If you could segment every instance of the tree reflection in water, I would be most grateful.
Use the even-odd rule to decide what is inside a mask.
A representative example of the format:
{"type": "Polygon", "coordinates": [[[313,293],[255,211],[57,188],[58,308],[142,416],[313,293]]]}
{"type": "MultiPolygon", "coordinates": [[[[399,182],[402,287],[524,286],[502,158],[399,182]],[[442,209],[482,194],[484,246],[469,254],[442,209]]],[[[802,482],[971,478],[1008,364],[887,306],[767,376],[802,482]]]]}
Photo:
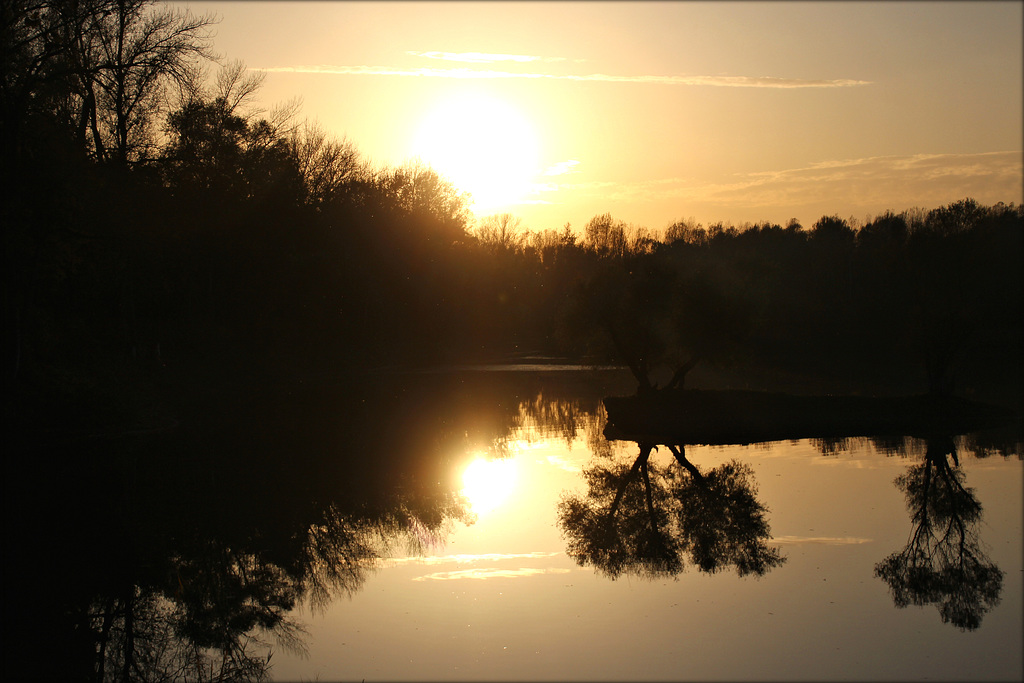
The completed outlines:
{"type": "Polygon", "coordinates": [[[580,427],[599,435],[595,410],[615,383],[558,381],[542,395],[537,375],[369,374],[335,384],[182,385],[169,393],[168,408],[179,426],[153,433],[96,429],[103,436],[81,439],[53,428],[60,438],[26,432],[12,439],[3,502],[10,533],[5,558],[4,613],[12,627],[5,645],[20,656],[4,658],[5,680],[258,680],[268,677],[273,649],[303,650],[305,633],[293,615],[297,606],[325,607],[335,596],[356,594],[383,558],[398,550],[417,553],[441,543],[456,521],[472,521],[451,456],[506,442],[527,423],[572,440],[580,427]]]}
{"type": "Polygon", "coordinates": [[[889,556],[875,566],[875,574],[889,585],[893,600],[897,607],[937,605],[943,623],[951,623],[963,631],[979,628],[983,615],[999,603],[1004,573],[990,560],[982,549],[980,539],[981,506],[972,489],[964,486],[954,441],[951,437],[929,438],[923,463],[912,466],[894,482],[905,495],[913,526],[908,543],[904,549],[889,556]]]}
{"type": "Polygon", "coordinates": [[[767,545],[770,534],[766,508],[757,500],[752,468],[735,460],[703,473],[685,458],[684,446],[667,445],[678,467],[657,465],[649,458],[658,446],[639,443],[639,456],[630,464],[596,465],[583,471],[589,489],[585,495],[565,495],[558,506],[559,525],[567,541],[567,554],[582,566],[591,566],[613,579],[627,572],[647,578],[678,575],[686,568],[687,560],[703,572],[713,573],[732,566],[739,576],[762,575],[785,561],[777,549],[767,545]]]}
{"type": "MultiPolygon", "coordinates": [[[[182,399],[183,427],[167,434],[44,441],[28,435],[14,445],[3,498],[9,541],[5,559],[5,615],[15,627],[7,638],[8,651],[23,653],[4,662],[7,679],[86,680],[257,680],[268,677],[272,648],[302,651],[304,631],[291,614],[298,605],[324,606],[335,596],[357,593],[381,560],[401,545],[413,553],[443,540],[454,521],[471,519],[450,455],[517,441],[524,431],[574,441],[582,432],[597,464],[584,471],[588,493],[564,498],[557,512],[570,557],[612,578],[628,573],[648,577],[673,576],[692,564],[705,573],[733,569],[740,575],[761,575],[786,561],[768,542],[767,510],[757,499],[751,467],[734,461],[704,471],[687,460],[683,447],[640,444],[636,459],[617,463],[603,433],[605,385],[542,392],[532,381],[459,380],[425,375],[422,385],[389,379],[350,385],[336,392],[318,389],[277,394],[182,399]]],[[[880,562],[878,572],[892,585],[897,604],[948,603],[949,622],[975,625],[998,598],[1002,575],[978,549],[979,505],[945,457],[956,455],[946,443],[900,479],[916,524],[908,550],[880,562]]],[[[837,441],[822,447],[831,453],[844,447],[837,441]]]]}
{"type": "Polygon", "coordinates": [[[194,561],[172,578],[178,580],[178,589],[169,596],[166,591],[153,586],[127,585],[121,595],[100,597],[89,608],[87,629],[94,644],[95,680],[261,680],[266,677],[271,656],[254,632],[274,633],[278,644],[296,651],[302,651],[301,628],[286,616],[299,597],[298,585],[276,567],[259,566],[258,558],[248,555],[229,567],[204,567],[197,572],[194,561]]]}
{"type": "Polygon", "coordinates": [[[320,522],[310,525],[299,552],[286,563],[275,564],[264,551],[236,549],[227,543],[209,538],[180,548],[169,558],[154,558],[116,589],[94,599],[81,626],[91,646],[95,680],[264,680],[268,675],[274,645],[293,652],[305,652],[304,629],[289,614],[303,600],[314,608],[325,607],[333,596],[358,592],[370,572],[397,542],[404,539],[407,546],[423,546],[439,536],[448,519],[463,514],[462,503],[453,500],[447,510],[436,506],[423,515],[403,504],[365,516],[343,513],[334,505],[328,506],[320,522]],[[163,565],[154,573],[153,564],[163,565]]]}
{"type": "Polygon", "coordinates": [[[304,631],[293,614],[298,605],[322,608],[335,596],[357,593],[382,559],[395,551],[422,549],[443,540],[454,521],[469,519],[465,501],[441,480],[445,465],[422,430],[402,429],[392,410],[339,426],[323,416],[353,412],[363,406],[362,394],[345,404],[312,391],[310,396],[277,397],[239,408],[240,401],[184,428],[157,435],[24,444],[13,473],[18,486],[5,485],[5,514],[14,521],[10,555],[5,554],[5,615],[15,627],[6,644],[20,656],[5,659],[4,677],[13,680],[261,680],[268,677],[274,650],[304,651],[304,631]],[[382,428],[388,418],[399,427],[382,428]]]}

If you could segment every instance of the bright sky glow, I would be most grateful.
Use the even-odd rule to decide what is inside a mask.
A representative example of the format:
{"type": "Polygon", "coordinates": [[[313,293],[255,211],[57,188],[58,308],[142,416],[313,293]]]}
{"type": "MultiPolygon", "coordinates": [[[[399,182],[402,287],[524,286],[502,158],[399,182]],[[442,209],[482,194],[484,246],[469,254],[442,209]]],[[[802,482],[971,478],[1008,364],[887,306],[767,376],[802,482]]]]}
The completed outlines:
{"type": "Polygon", "coordinates": [[[568,221],[577,229],[601,212],[656,231],[691,216],[701,222],[787,221],[795,217],[806,226],[831,213],[862,220],[885,211],[936,207],[970,196],[984,204],[1024,202],[1024,2],[179,2],[171,4],[221,16],[214,45],[218,53],[268,73],[261,102],[268,106],[300,97],[304,114],[335,135],[348,137],[373,164],[400,164],[419,155],[477,198],[476,215],[509,210],[532,230],[559,229],[568,221]]]}
{"type": "Polygon", "coordinates": [[[511,207],[527,196],[533,179],[539,172],[538,143],[531,125],[512,105],[495,98],[469,92],[460,96],[446,99],[424,114],[414,139],[412,153],[450,179],[456,186],[472,195],[475,212],[483,215],[511,207]]]}

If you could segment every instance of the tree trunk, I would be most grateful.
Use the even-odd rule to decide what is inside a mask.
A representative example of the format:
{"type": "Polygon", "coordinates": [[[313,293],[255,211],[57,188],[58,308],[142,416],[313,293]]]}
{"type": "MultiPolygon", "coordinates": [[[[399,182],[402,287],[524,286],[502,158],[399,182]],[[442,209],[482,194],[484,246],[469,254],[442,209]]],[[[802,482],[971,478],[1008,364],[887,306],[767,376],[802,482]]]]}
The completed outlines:
{"type": "Polygon", "coordinates": [[[676,369],[670,381],[665,388],[668,389],[677,389],[681,390],[684,388],[685,378],[689,371],[693,369],[702,358],[698,355],[694,355],[689,361],[676,369]]]}
{"type": "Polygon", "coordinates": [[[637,395],[646,395],[652,393],[655,389],[650,380],[646,359],[641,355],[630,353],[620,334],[616,332],[613,323],[607,323],[605,326],[621,359],[625,362],[638,383],[637,395]]]}
{"type": "Polygon", "coordinates": [[[671,446],[670,444],[669,448],[680,465],[685,469],[698,481],[703,481],[704,477],[696,467],[685,458],[685,446],[671,446]]]}
{"type": "Polygon", "coordinates": [[[628,485],[637,475],[642,467],[646,462],[651,452],[652,447],[648,445],[641,445],[641,450],[640,454],[635,461],[626,477],[621,484],[611,505],[608,512],[608,521],[611,522],[621,502],[623,496],[628,485]]]}

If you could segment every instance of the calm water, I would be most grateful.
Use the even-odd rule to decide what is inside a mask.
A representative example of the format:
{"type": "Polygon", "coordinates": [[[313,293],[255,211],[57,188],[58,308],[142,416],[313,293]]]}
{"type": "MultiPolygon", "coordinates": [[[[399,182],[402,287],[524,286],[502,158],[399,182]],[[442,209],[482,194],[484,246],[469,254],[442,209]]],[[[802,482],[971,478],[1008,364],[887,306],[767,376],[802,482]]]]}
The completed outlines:
{"type": "MultiPolygon", "coordinates": [[[[1022,463],[1019,456],[990,453],[963,436],[953,440],[956,462],[948,446],[911,439],[776,442],[739,446],[687,446],[681,454],[706,480],[717,482],[726,500],[709,513],[691,496],[694,477],[665,445],[650,455],[647,470],[653,496],[648,508],[641,476],[627,482],[614,515],[615,531],[599,528],[640,449],[637,443],[605,441],[599,391],[581,381],[585,373],[558,372],[519,377],[495,372],[463,376],[455,386],[469,394],[487,382],[502,384],[506,392],[481,392],[479,401],[462,402],[448,425],[464,433],[441,457],[471,509],[472,517],[410,552],[400,546],[379,562],[358,590],[295,613],[309,633],[305,656],[275,654],[273,676],[280,680],[798,680],[1020,680],[1022,676],[1022,463]],[[567,376],[579,390],[566,389],[567,376]]],[[[613,372],[597,375],[597,387],[628,389],[613,372]]]]}
{"type": "Polygon", "coordinates": [[[685,445],[648,447],[604,438],[603,396],[630,394],[634,385],[622,370],[490,368],[372,376],[337,387],[208,399],[176,429],[109,440],[85,439],[36,450],[6,501],[9,623],[23,623],[6,641],[42,679],[94,672],[100,652],[105,676],[153,679],[166,675],[293,680],[1022,680],[1022,464],[1020,442],[1001,433],[922,440],[899,436],[725,446],[685,445]]]}

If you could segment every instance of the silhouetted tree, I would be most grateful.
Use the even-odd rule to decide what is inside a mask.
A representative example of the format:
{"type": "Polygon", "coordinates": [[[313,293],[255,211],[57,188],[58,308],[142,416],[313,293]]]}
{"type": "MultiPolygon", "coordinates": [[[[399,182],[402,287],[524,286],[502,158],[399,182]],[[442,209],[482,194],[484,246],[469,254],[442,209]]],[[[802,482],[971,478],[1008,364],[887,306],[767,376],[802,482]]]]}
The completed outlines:
{"type": "MultiPolygon", "coordinates": [[[[283,193],[293,205],[304,199],[302,187],[303,179],[299,164],[284,128],[288,116],[266,119],[247,116],[240,108],[254,92],[259,82],[240,80],[230,76],[214,99],[203,99],[201,94],[193,97],[168,117],[168,132],[170,140],[163,153],[163,163],[166,182],[173,188],[211,194],[221,200],[264,199],[283,193]]],[[[229,73],[244,68],[239,65],[228,69],[229,73]]]]}
{"type": "Polygon", "coordinates": [[[975,229],[987,216],[988,211],[972,198],[966,198],[929,211],[922,226],[922,230],[944,237],[948,237],[975,229]]]}
{"type": "Polygon", "coordinates": [[[157,117],[168,98],[168,87],[186,88],[192,81],[194,72],[204,60],[212,58],[209,28],[214,21],[211,15],[196,17],[187,11],[158,7],[150,0],[115,0],[98,16],[93,28],[100,62],[94,73],[95,98],[87,99],[85,106],[96,108],[88,116],[98,121],[101,141],[94,151],[100,159],[109,158],[123,164],[151,158],[155,147],[154,132],[157,117]]]}
{"type": "Polygon", "coordinates": [[[625,573],[634,573],[645,578],[674,575],[682,572],[685,566],[680,549],[673,536],[666,532],[668,525],[669,495],[663,484],[664,473],[648,463],[651,446],[641,446],[641,453],[632,464],[619,464],[611,468],[589,468],[583,473],[588,485],[587,497],[567,496],[559,504],[559,525],[567,539],[567,554],[582,566],[591,566],[613,579],[625,573]],[[643,484],[629,486],[639,479],[643,484]]]}
{"type": "Polygon", "coordinates": [[[675,330],[672,324],[671,307],[674,273],[657,262],[634,260],[628,266],[615,261],[605,261],[589,281],[578,285],[574,315],[580,328],[591,335],[590,348],[598,350],[609,347],[613,357],[627,365],[638,382],[638,391],[645,394],[657,388],[650,375],[659,366],[670,361],[677,350],[675,330]]]}
{"type": "Polygon", "coordinates": [[[298,171],[304,182],[306,203],[318,208],[343,198],[352,185],[370,172],[362,160],[356,146],[346,139],[331,139],[318,124],[308,122],[289,136],[292,156],[296,159],[298,171]]]}
{"type": "Polygon", "coordinates": [[[852,247],[856,234],[847,221],[836,215],[822,217],[814,223],[810,235],[812,241],[818,241],[825,244],[835,245],[840,248],[844,246],[847,248],[852,247]]]}
{"type": "Polygon", "coordinates": [[[702,224],[696,222],[695,218],[691,218],[676,221],[669,225],[665,232],[664,238],[664,242],[670,245],[675,242],[683,242],[684,244],[695,245],[706,243],[707,239],[707,232],[702,224]]]}
{"type": "MultiPolygon", "coordinates": [[[[0,128],[3,133],[3,159],[12,163],[19,160],[24,152],[43,143],[42,132],[59,133],[75,138],[83,148],[89,117],[83,105],[89,96],[82,84],[91,82],[91,73],[96,69],[94,18],[112,10],[113,0],[98,0],[94,2],[67,3],[53,0],[14,0],[0,6],[0,49],[3,77],[0,81],[0,128]]],[[[5,162],[4,173],[10,171],[5,162]]]]}
{"type": "Polygon", "coordinates": [[[409,234],[407,238],[422,240],[446,247],[466,239],[470,214],[465,193],[459,192],[451,182],[426,165],[415,163],[392,168],[382,168],[373,175],[372,184],[380,199],[399,211],[408,224],[407,229],[415,227],[417,232],[409,234]]]}
{"type": "Polygon", "coordinates": [[[567,553],[582,566],[590,565],[613,579],[628,572],[649,578],[678,574],[685,569],[687,559],[702,571],[712,573],[731,566],[740,575],[762,575],[785,561],[777,549],[768,547],[766,541],[770,534],[765,508],[756,499],[751,469],[734,461],[704,473],[686,459],[682,446],[668,446],[679,468],[661,467],[649,462],[654,445],[639,444],[639,454],[632,463],[590,467],[583,471],[589,488],[585,496],[567,495],[559,503],[559,526],[567,539],[567,553]]]}
{"type": "Polygon", "coordinates": [[[140,681],[178,679],[220,681],[266,681],[270,666],[270,655],[258,652],[253,639],[247,636],[233,638],[218,648],[203,647],[178,634],[179,607],[155,590],[132,586],[125,597],[98,600],[90,609],[88,617],[95,631],[95,666],[89,679],[100,681],[140,681]]]}
{"type": "Polygon", "coordinates": [[[156,145],[155,132],[171,88],[188,88],[203,61],[213,58],[209,29],[215,20],[209,15],[197,17],[186,11],[160,7],[152,0],[47,0],[38,2],[17,2],[4,6],[4,53],[11,61],[4,66],[4,127],[10,135],[21,134],[27,118],[38,112],[56,116],[99,161],[112,160],[123,165],[151,158],[156,145]]]}
{"type": "Polygon", "coordinates": [[[522,250],[528,240],[528,231],[523,228],[521,219],[509,213],[490,215],[479,220],[479,224],[475,231],[475,235],[485,249],[497,251],[516,252],[522,250]]]}
{"type": "Polygon", "coordinates": [[[980,626],[982,616],[999,603],[1004,573],[988,559],[981,547],[979,531],[982,508],[972,490],[963,486],[963,480],[952,439],[945,437],[929,439],[923,464],[913,466],[895,481],[897,487],[905,493],[914,528],[906,548],[889,556],[875,566],[875,575],[888,583],[896,607],[937,605],[943,622],[952,624],[962,630],[974,630],[980,626]]]}
{"type": "Polygon", "coordinates": [[[626,224],[612,218],[610,212],[592,217],[584,227],[583,243],[588,248],[603,256],[620,256],[625,253],[626,240],[625,236],[626,224]]]}

